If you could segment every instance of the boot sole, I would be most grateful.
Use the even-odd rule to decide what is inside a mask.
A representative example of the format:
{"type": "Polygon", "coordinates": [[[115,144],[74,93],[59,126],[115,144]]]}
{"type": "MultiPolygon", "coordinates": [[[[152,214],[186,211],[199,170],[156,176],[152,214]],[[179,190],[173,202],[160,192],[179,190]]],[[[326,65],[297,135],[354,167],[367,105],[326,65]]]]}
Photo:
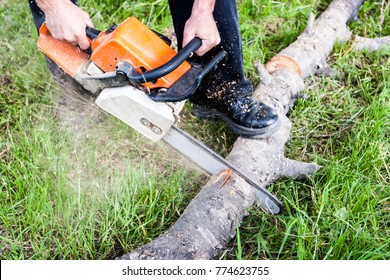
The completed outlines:
{"type": "Polygon", "coordinates": [[[247,127],[241,126],[237,124],[232,121],[222,113],[214,109],[211,109],[203,106],[195,105],[194,103],[193,107],[192,114],[199,118],[204,119],[215,121],[218,119],[222,119],[231,130],[237,134],[244,137],[251,138],[265,138],[273,134],[279,129],[280,125],[280,119],[278,118],[276,122],[266,127],[256,129],[247,127]]]}

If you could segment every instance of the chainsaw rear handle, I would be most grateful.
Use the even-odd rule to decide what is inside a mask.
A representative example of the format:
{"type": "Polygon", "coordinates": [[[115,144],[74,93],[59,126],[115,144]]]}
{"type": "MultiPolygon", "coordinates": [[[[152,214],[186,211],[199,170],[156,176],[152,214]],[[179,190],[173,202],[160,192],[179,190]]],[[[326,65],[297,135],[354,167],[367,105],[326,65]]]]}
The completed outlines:
{"type": "Polygon", "coordinates": [[[182,64],[185,60],[191,56],[193,52],[197,50],[202,44],[201,38],[195,37],[170,60],[166,63],[152,70],[139,74],[133,75],[129,73],[125,73],[128,79],[132,82],[138,84],[154,81],[170,73],[182,64]]]}
{"type": "MultiPolygon", "coordinates": [[[[97,38],[101,32],[100,30],[87,26],[86,27],[86,35],[88,39],[90,44],[91,44],[93,40],[97,38]]],[[[83,51],[89,55],[90,55],[92,54],[92,50],[91,45],[88,49],[84,50],[83,51]]]]}
{"type": "Polygon", "coordinates": [[[86,27],[86,36],[92,41],[98,37],[98,36],[101,32],[101,31],[91,27],[87,26],[86,27]]]}

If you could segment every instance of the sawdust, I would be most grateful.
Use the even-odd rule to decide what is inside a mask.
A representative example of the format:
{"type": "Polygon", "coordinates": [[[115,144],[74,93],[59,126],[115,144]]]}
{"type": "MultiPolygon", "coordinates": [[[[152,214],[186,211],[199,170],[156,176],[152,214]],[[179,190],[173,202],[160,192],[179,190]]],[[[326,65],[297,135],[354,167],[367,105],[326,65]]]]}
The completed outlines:
{"type": "MultiPolygon", "coordinates": [[[[60,87],[62,92],[57,112],[57,117],[59,125],[70,138],[73,149],[69,161],[70,169],[68,173],[69,185],[77,187],[82,186],[91,192],[105,180],[115,181],[116,177],[124,177],[129,170],[143,170],[145,177],[160,174],[166,174],[167,170],[186,169],[199,173],[199,170],[192,163],[163,143],[153,143],[98,107],[94,102],[97,96],[85,90],[74,80],[60,70],[52,61],[48,60],[48,66],[60,87]]],[[[171,30],[170,35],[174,45],[176,41],[173,30],[171,30]]]]}
{"type": "Polygon", "coordinates": [[[175,50],[177,51],[178,49],[177,36],[176,38],[175,32],[173,26],[171,26],[164,30],[163,33],[165,36],[171,40],[171,44],[170,47],[175,50]]]}
{"type": "Polygon", "coordinates": [[[57,112],[59,126],[69,135],[73,151],[71,153],[69,161],[70,169],[67,175],[70,186],[76,188],[80,187],[96,193],[100,191],[97,187],[104,181],[112,181],[113,187],[118,177],[123,177],[131,170],[142,170],[146,179],[150,176],[156,176],[160,174],[166,174],[168,170],[179,170],[186,169],[190,172],[201,172],[196,166],[162,142],[153,143],[118,120],[103,111],[94,104],[93,99],[83,96],[76,92],[68,89],[64,91],[57,112]]]}
{"type": "Polygon", "coordinates": [[[59,107],[57,111],[57,116],[60,124],[63,128],[68,130],[73,133],[80,134],[87,134],[89,129],[92,124],[99,122],[103,115],[101,111],[94,104],[92,99],[79,95],[74,91],[70,90],[65,92],[60,99],[59,103],[59,107]]]}

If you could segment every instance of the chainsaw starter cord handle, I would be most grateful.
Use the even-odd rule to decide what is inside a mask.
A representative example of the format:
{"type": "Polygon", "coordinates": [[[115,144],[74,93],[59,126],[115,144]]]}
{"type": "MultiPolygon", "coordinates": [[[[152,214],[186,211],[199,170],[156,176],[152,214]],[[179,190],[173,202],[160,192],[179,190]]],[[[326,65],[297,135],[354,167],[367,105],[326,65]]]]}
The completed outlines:
{"type": "Polygon", "coordinates": [[[154,81],[157,79],[162,77],[170,73],[182,64],[185,60],[191,56],[193,52],[197,50],[202,44],[202,42],[200,38],[195,37],[168,62],[152,70],[145,72],[141,74],[133,75],[127,75],[128,79],[132,82],[138,84],[154,81]]]}

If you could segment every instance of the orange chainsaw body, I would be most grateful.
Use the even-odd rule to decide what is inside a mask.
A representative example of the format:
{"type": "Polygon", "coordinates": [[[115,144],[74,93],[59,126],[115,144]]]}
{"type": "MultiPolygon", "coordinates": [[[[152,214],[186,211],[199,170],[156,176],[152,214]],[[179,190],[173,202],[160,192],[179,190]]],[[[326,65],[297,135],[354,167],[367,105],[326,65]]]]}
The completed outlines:
{"type": "MultiPolygon", "coordinates": [[[[42,25],[39,31],[38,47],[51,59],[67,73],[72,77],[76,75],[82,66],[89,60],[93,62],[104,72],[108,72],[115,71],[116,65],[120,62],[128,62],[140,73],[152,70],[162,65],[172,59],[177,53],[160,38],[160,37],[134,17],[130,17],[120,24],[111,32],[101,32],[98,37],[91,42],[92,55],[90,56],[76,46],[68,42],[56,39],[51,36],[45,24],[42,25]]],[[[148,89],[161,88],[169,88],[189,70],[191,66],[188,62],[184,61],[180,66],[170,73],[154,81],[141,84],[148,89]]]]}

